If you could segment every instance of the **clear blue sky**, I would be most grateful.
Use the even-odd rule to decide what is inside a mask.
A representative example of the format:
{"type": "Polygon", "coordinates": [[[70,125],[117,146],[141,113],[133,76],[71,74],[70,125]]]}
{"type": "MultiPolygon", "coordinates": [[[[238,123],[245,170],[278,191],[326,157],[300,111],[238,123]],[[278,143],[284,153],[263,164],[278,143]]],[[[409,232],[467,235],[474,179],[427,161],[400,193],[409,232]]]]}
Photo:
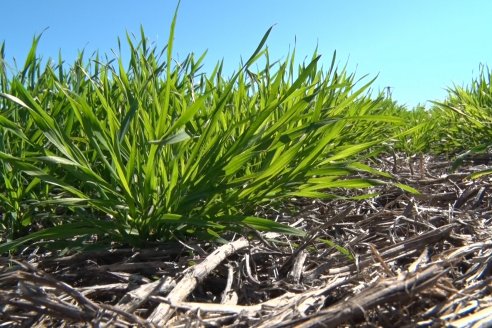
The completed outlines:
{"type": "MultiPolygon", "coordinates": [[[[386,0],[375,1],[365,0],[330,1],[258,0],[241,1],[225,0],[182,0],[176,28],[175,51],[177,58],[184,58],[190,51],[200,54],[207,48],[206,67],[213,67],[219,59],[224,59],[227,68],[236,69],[241,57],[247,58],[270,26],[275,25],[268,42],[271,58],[283,59],[294,45],[295,40],[299,60],[310,57],[317,45],[327,68],[335,49],[340,65],[348,64],[349,70],[360,76],[367,74],[371,77],[379,76],[373,87],[377,90],[391,85],[394,99],[411,106],[430,100],[442,99],[446,96],[445,87],[467,84],[477,75],[479,64],[490,64],[492,60],[492,0],[414,0],[410,1],[386,0]]],[[[6,58],[11,64],[14,57],[22,64],[32,41],[32,37],[48,28],[42,36],[38,53],[45,59],[57,56],[60,48],[65,61],[72,62],[79,50],[84,49],[89,54],[97,49],[102,53],[110,53],[111,49],[117,49],[117,36],[124,40],[126,32],[138,34],[140,25],[144,27],[148,38],[162,46],[166,44],[172,15],[177,4],[176,0],[117,1],[113,0],[86,1],[36,0],[6,1],[2,3],[2,17],[0,21],[0,41],[6,41],[6,58]]]]}

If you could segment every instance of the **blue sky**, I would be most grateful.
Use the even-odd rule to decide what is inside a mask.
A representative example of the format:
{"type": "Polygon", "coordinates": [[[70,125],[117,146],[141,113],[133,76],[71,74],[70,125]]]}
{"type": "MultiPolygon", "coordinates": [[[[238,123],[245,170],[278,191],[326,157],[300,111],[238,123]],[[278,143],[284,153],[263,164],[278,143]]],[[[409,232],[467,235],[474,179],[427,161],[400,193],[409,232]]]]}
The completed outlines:
{"type": "MultiPolygon", "coordinates": [[[[453,0],[372,1],[368,0],[325,1],[261,0],[238,1],[226,0],[182,0],[176,28],[175,49],[176,58],[184,58],[190,51],[199,54],[208,49],[205,68],[213,67],[218,60],[224,59],[227,68],[232,71],[237,68],[241,58],[247,58],[255,48],[268,28],[275,25],[267,43],[271,59],[284,59],[295,44],[299,62],[310,57],[317,45],[325,67],[329,65],[335,49],[340,66],[348,63],[349,70],[360,76],[378,77],[372,88],[378,90],[391,85],[393,97],[401,103],[411,106],[430,100],[439,100],[445,98],[447,86],[468,84],[477,74],[480,64],[490,64],[492,60],[492,22],[490,16],[492,12],[492,0],[457,1],[453,0]]],[[[79,50],[84,49],[89,54],[97,49],[102,53],[111,54],[111,49],[117,49],[117,36],[124,40],[126,32],[138,34],[141,24],[149,39],[161,46],[166,45],[171,19],[178,1],[172,0],[148,0],[139,2],[126,0],[73,1],[61,0],[24,0],[20,1],[3,1],[0,23],[0,41],[5,41],[7,62],[13,63],[12,58],[22,63],[30,47],[33,36],[44,31],[37,53],[45,58],[58,56],[60,48],[65,61],[72,62],[79,50]]]]}

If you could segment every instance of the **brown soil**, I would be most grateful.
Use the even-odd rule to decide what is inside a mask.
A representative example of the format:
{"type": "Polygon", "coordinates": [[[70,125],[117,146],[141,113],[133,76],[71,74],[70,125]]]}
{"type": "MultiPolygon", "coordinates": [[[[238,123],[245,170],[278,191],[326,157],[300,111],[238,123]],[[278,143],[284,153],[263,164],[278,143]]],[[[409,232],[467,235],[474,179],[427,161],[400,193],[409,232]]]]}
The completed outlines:
{"type": "Polygon", "coordinates": [[[327,201],[294,199],[280,207],[264,207],[257,213],[311,232],[305,239],[271,233],[255,235],[247,239],[237,236],[232,243],[220,246],[204,243],[170,244],[148,249],[115,249],[65,255],[29,247],[14,258],[0,258],[0,327],[88,326],[131,327],[135,326],[198,327],[232,326],[237,327],[315,327],[356,326],[407,327],[422,326],[483,327],[492,325],[492,176],[485,176],[477,180],[470,180],[468,175],[491,166],[490,156],[466,161],[457,172],[450,172],[450,161],[429,156],[410,160],[391,156],[370,164],[392,172],[398,181],[418,189],[422,194],[413,195],[389,185],[373,188],[380,196],[367,200],[335,200],[327,201]]]}

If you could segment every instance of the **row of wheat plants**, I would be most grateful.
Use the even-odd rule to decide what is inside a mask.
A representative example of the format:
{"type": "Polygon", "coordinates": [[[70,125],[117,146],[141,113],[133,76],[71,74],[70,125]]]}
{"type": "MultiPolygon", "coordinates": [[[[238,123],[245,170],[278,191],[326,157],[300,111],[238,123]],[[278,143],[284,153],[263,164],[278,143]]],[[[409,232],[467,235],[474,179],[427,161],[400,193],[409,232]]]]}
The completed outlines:
{"type": "Polygon", "coordinates": [[[114,59],[96,55],[86,59],[83,54],[69,67],[61,59],[48,61],[44,66],[36,55],[37,37],[22,69],[12,73],[5,61],[4,45],[1,50],[0,92],[0,168],[5,182],[0,188],[0,252],[10,251],[27,242],[42,242],[48,245],[82,247],[88,239],[102,243],[116,242],[135,245],[176,238],[200,238],[220,240],[230,233],[254,229],[302,235],[303,231],[253,215],[258,205],[279,202],[292,197],[335,197],[337,188],[364,188],[385,182],[367,178],[368,174],[386,179],[389,175],[380,173],[357,161],[365,156],[370,156],[393,136],[380,133],[382,129],[402,123],[401,119],[379,113],[380,100],[372,100],[365,94],[371,82],[364,83],[336,66],[334,56],[331,67],[321,68],[317,53],[310,61],[296,65],[294,52],[283,62],[271,63],[265,45],[270,29],[265,35],[249,59],[240,65],[236,73],[225,77],[222,62],[208,75],[199,71],[206,56],[195,57],[191,54],[179,63],[173,60],[174,17],[167,46],[162,50],[148,43],[143,31],[139,40],[127,36],[131,56],[126,63],[121,53],[114,59]]]}
{"type": "MultiPolygon", "coordinates": [[[[448,89],[448,95],[444,101],[435,101],[430,109],[419,106],[413,109],[407,109],[385,98],[382,113],[402,118],[405,124],[391,127],[397,130],[410,132],[397,137],[389,148],[396,152],[402,152],[411,156],[425,154],[443,155],[451,159],[456,159],[455,168],[457,168],[462,159],[471,154],[490,151],[492,144],[492,74],[485,66],[481,66],[478,77],[472,80],[468,86],[454,86],[448,89]]],[[[477,177],[485,173],[490,173],[490,170],[473,175],[477,177]]]]}
{"type": "Polygon", "coordinates": [[[454,150],[461,152],[469,150],[477,150],[486,148],[492,144],[492,73],[484,66],[481,65],[478,78],[474,78],[468,86],[455,86],[448,89],[448,97],[444,102],[436,103],[436,116],[440,116],[445,125],[444,129],[449,132],[443,135],[443,141],[454,146],[454,150]]]}

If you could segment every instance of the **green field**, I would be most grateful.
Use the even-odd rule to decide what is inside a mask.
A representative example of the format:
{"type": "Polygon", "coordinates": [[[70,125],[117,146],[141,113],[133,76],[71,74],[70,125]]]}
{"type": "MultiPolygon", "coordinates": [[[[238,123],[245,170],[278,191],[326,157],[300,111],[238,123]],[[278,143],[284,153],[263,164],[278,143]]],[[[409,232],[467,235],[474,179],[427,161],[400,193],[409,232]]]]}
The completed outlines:
{"type": "MultiPolygon", "coordinates": [[[[121,56],[115,58],[99,55],[87,58],[82,54],[70,66],[60,58],[42,63],[36,53],[39,37],[35,38],[25,64],[15,71],[5,60],[5,44],[0,49],[0,167],[4,183],[0,185],[0,253],[13,251],[23,244],[40,243],[58,249],[66,247],[79,250],[112,244],[140,246],[176,239],[196,239],[224,242],[234,233],[247,234],[254,230],[279,232],[302,236],[305,232],[254,214],[258,207],[266,204],[274,206],[294,197],[325,199],[343,198],[341,190],[369,188],[378,185],[395,185],[410,193],[418,191],[395,181],[390,173],[371,168],[371,160],[383,154],[402,153],[409,157],[425,154],[440,154],[459,161],[460,155],[487,151],[492,142],[492,73],[484,66],[468,87],[451,87],[447,99],[437,100],[431,108],[405,108],[383,94],[375,95],[369,92],[373,80],[358,77],[337,66],[334,54],[331,67],[320,67],[316,53],[306,62],[296,63],[294,50],[285,61],[272,61],[266,47],[269,30],[246,62],[239,64],[236,73],[226,77],[219,62],[211,73],[200,71],[206,57],[190,55],[180,62],[173,60],[174,20],[167,46],[162,49],[150,46],[143,32],[138,40],[126,37],[131,53],[127,64],[121,56]]],[[[366,192],[356,195],[360,198],[375,196],[366,192]]],[[[471,178],[490,173],[486,169],[471,178]]]]}

